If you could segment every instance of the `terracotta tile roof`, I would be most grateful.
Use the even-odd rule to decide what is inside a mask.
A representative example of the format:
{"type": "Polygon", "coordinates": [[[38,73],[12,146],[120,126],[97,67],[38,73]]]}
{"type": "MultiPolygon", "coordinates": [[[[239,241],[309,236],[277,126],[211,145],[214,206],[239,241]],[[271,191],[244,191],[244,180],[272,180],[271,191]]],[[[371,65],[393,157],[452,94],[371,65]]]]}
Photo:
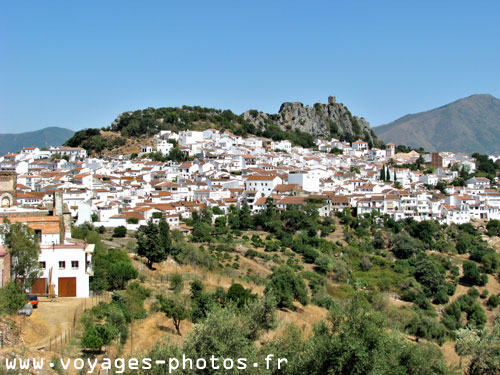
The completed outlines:
{"type": "Polygon", "coordinates": [[[249,181],[270,181],[274,180],[277,176],[263,175],[250,175],[252,176],[248,176],[247,179],[249,181]]]}
{"type": "Polygon", "coordinates": [[[293,205],[301,205],[305,204],[306,197],[300,197],[288,196],[284,196],[278,203],[278,204],[293,205]]]}

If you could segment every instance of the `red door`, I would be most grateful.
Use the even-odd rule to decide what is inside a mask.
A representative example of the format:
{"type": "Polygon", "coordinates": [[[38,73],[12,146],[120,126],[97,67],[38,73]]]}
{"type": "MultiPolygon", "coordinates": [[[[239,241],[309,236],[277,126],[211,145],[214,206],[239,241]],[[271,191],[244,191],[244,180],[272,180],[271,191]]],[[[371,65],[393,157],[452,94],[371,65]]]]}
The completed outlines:
{"type": "Polygon", "coordinates": [[[58,296],[63,297],[76,297],[76,277],[62,277],[58,279],[58,296]]]}
{"type": "Polygon", "coordinates": [[[33,294],[43,294],[47,293],[47,278],[37,278],[34,282],[31,290],[33,294]]]}

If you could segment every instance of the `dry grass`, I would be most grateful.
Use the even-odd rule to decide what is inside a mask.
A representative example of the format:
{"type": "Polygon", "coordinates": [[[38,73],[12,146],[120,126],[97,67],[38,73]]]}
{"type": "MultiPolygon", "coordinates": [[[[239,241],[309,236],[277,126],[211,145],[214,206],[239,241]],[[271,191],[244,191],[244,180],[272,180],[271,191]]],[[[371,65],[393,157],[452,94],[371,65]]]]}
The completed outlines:
{"type": "Polygon", "coordinates": [[[446,341],[440,348],[440,349],[447,364],[450,366],[458,367],[460,363],[460,356],[456,353],[455,348],[455,342],[453,341],[446,341]]]}
{"type": "Polygon", "coordinates": [[[313,305],[304,306],[299,303],[295,303],[296,310],[294,311],[286,309],[279,310],[277,314],[278,322],[278,326],[275,330],[266,332],[260,339],[261,342],[265,342],[273,340],[278,335],[282,333],[288,325],[292,324],[298,327],[302,332],[305,338],[310,335],[315,324],[326,318],[329,312],[326,309],[313,305]]]}
{"type": "Polygon", "coordinates": [[[193,323],[187,320],[182,321],[180,327],[182,336],[179,336],[176,331],[171,319],[166,318],[163,313],[153,313],[145,319],[131,324],[130,331],[131,334],[127,342],[122,349],[122,355],[126,356],[130,356],[142,353],[152,348],[155,344],[163,339],[168,338],[170,343],[178,345],[181,345],[188,334],[192,331],[193,323]]]}
{"type": "Polygon", "coordinates": [[[39,307],[33,310],[33,314],[29,317],[16,316],[15,318],[21,328],[21,336],[23,341],[26,345],[36,349],[36,348],[49,345],[49,340],[54,340],[72,328],[76,314],[80,314],[85,308],[89,308],[97,303],[96,299],[74,298],[66,298],[60,297],[55,299],[51,302],[44,296],[39,299],[39,307]]]}

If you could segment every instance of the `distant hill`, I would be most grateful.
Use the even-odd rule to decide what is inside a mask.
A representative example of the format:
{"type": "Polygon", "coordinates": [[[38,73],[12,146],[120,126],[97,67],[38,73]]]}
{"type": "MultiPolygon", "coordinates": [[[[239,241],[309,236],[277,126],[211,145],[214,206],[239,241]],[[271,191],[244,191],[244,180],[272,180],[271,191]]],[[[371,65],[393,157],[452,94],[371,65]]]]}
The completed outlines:
{"type": "Polygon", "coordinates": [[[476,152],[492,154],[500,154],[500,100],[491,95],[482,94],[467,97],[429,111],[404,116],[388,124],[372,128],[379,138],[385,142],[392,142],[396,144],[402,144],[413,147],[423,147],[428,151],[440,151],[463,152],[470,154],[476,152]]]}
{"type": "Polygon", "coordinates": [[[60,146],[68,139],[73,136],[74,131],[65,128],[55,127],[48,127],[40,130],[15,134],[0,134],[0,156],[10,152],[16,152],[20,150],[24,147],[40,147],[60,146]]]}
{"type": "Polygon", "coordinates": [[[244,136],[253,135],[279,140],[288,139],[295,145],[306,147],[313,147],[315,137],[327,138],[334,137],[341,140],[354,141],[360,138],[374,145],[378,144],[377,137],[371,130],[368,122],[363,118],[353,116],[346,106],[341,103],[337,103],[334,97],[329,97],[327,104],[317,103],[311,106],[296,102],[283,103],[277,114],[269,114],[254,110],[250,110],[238,115],[229,110],[224,110],[194,106],[151,108],[121,113],[107,129],[84,129],[75,133],[64,145],[74,147],[83,147],[91,154],[101,154],[108,151],[114,151],[140,138],[145,139],[152,136],[162,130],[180,131],[185,130],[203,130],[209,128],[215,128],[222,131],[227,130],[236,135],[244,136]]]}

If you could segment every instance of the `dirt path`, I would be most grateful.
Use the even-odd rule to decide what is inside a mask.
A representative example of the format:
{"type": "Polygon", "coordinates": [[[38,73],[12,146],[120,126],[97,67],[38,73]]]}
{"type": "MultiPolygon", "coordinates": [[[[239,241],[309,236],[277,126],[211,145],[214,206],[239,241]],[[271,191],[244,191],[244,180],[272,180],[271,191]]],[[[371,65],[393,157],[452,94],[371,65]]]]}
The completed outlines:
{"type": "Polygon", "coordinates": [[[48,298],[41,297],[39,300],[38,308],[33,310],[31,317],[16,317],[21,328],[21,333],[22,341],[25,345],[37,350],[42,347],[48,348],[51,341],[59,340],[61,336],[66,337],[74,327],[74,324],[84,310],[96,305],[101,300],[105,298],[73,298],[69,297],[63,298],[57,298],[50,302],[48,298]]]}

